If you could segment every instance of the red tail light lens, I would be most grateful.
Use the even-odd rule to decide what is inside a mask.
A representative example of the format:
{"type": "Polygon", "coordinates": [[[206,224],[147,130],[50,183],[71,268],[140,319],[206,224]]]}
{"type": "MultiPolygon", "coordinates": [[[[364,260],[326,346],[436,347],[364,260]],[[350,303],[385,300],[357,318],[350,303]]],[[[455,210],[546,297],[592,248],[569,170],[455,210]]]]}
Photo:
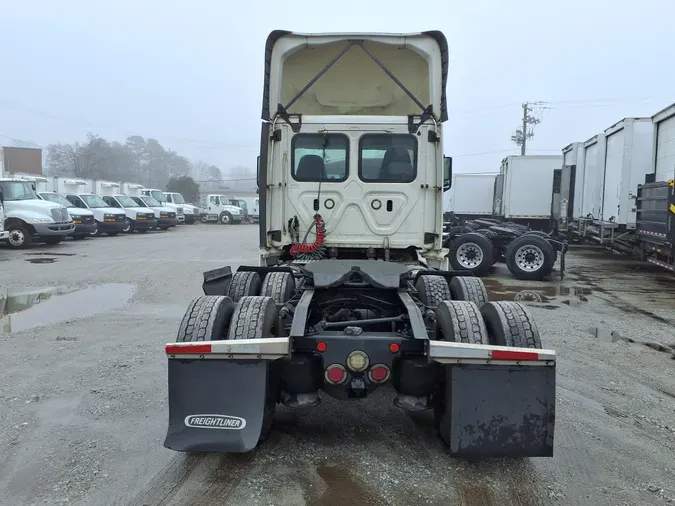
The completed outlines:
{"type": "Polygon", "coordinates": [[[325,378],[328,383],[335,384],[340,384],[344,382],[347,378],[346,369],[342,365],[338,364],[332,364],[326,368],[325,373],[325,378]]]}
{"type": "Polygon", "coordinates": [[[370,368],[368,375],[371,381],[375,383],[384,383],[389,379],[390,375],[390,371],[388,367],[382,364],[377,364],[370,368]]]}

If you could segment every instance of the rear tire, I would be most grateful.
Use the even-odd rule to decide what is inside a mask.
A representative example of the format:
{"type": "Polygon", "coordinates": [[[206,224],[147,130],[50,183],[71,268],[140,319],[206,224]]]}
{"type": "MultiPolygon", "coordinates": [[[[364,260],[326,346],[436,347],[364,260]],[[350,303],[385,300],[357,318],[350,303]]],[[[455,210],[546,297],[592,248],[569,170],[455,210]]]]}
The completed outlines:
{"type": "MultiPolygon", "coordinates": [[[[235,308],[229,326],[227,340],[250,339],[257,339],[274,337],[274,329],[277,318],[277,308],[273,298],[264,296],[245,296],[240,299],[235,308]]],[[[271,369],[271,365],[268,361],[268,382],[264,416],[259,441],[264,441],[268,436],[272,426],[276,407],[277,394],[276,379],[271,369]]]]}
{"type": "Polygon", "coordinates": [[[283,304],[289,300],[292,297],[295,290],[295,281],[293,276],[287,272],[269,272],[265,277],[262,283],[259,295],[272,297],[277,304],[283,304]]]}
{"type": "Polygon", "coordinates": [[[486,274],[492,266],[493,246],[490,240],[480,233],[472,232],[458,236],[450,242],[450,250],[448,254],[449,261],[454,270],[468,270],[478,277],[486,274]]]}
{"type": "Polygon", "coordinates": [[[444,301],[451,300],[451,293],[447,282],[444,277],[440,276],[427,275],[419,276],[414,286],[418,292],[418,296],[421,302],[426,306],[432,308],[436,308],[444,301]]]}
{"type": "Polygon", "coordinates": [[[258,273],[254,271],[239,271],[234,273],[230,284],[225,295],[231,298],[234,302],[238,302],[243,296],[259,296],[262,283],[261,279],[258,273]]]}
{"type": "Polygon", "coordinates": [[[490,344],[501,346],[542,349],[539,332],[533,318],[525,306],[513,301],[488,302],[480,309],[489,337],[490,344]]]}
{"type": "Polygon", "coordinates": [[[507,249],[505,254],[507,267],[514,277],[521,280],[540,280],[552,273],[557,254],[549,242],[541,237],[536,235],[524,235],[513,240],[507,249]]]}
{"type": "MultiPolygon", "coordinates": [[[[488,332],[478,307],[473,302],[463,301],[444,301],[436,310],[436,334],[433,339],[440,341],[457,342],[475,344],[489,344],[488,332]]],[[[433,403],[435,426],[439,436],[447,446],[451,438],[449,419],[445,421],[446,405],[446,371],[449,366],[438,364],[436,371],[436,384],[433,395],[433,403]]]]}
{"type": "Polygon", "coordinates": [[[479,309],[489,300],[486,288],[482,280],[476,277],[459,276],[451,279],[449,287],[452,300],[459,301],[469,301],[475,303],[479,309]]]}
{"type": "Polygon", "coordinates": [[[229,297],[221,296],[201,296],[192,300],[187,309],[179,327],[177,342],[187,342],[221,340],[225,339],[235,306],[234,302],[229,297]]]}

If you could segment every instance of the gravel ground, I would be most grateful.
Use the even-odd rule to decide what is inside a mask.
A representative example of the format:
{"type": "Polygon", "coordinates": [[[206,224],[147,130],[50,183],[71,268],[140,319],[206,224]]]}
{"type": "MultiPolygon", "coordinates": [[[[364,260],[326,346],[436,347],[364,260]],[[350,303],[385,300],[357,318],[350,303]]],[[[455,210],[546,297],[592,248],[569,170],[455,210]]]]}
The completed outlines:
{"type": "Polygon", "coordinates": [[[675,502],[675,365],[671,346],[675,346],[674,277],[617,256],[593,250],[575,250],[569,254],[566,280],[527,283],[515,281],[501,264],[486,281],[492,299],[525,300],[537,320],[545,346],[559,352],[557,417],[554,458],[545,459],[469,461],[449,458],[433,430],[430,415],[410,416],[391,405],[392,391],[384,388],[364,401],[338,402],[327,397],[319,407],[299,413],[279,406],[272,437],[252,453],[236,456],[179,454],[163,448],[167,420],[165,343],[173,340],[188,301],[201,293],[202,271],[224,265],[257,262],[257,226],[195,225],[154,234],[92,239],[17,252],[0,247],[0,284],[10,292],[3,313],[26,310],[1,320],[0,425],[0,504],[151,505],[347,505],[548,505],[651,505],[675,502]]]}

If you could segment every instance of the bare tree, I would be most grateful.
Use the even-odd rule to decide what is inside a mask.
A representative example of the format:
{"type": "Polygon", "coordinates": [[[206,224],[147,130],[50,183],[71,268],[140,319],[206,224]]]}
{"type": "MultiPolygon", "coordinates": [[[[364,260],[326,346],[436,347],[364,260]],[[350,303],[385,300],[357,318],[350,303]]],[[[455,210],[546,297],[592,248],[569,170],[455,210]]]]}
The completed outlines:
{"type": "Polygon", "coordinates": [[[109,145],[105,140],[94,134],[88,133],[86,142],[82,143],[77,142],[70,144],[64,144],[60,143],[47,146],[47,165],[51,174],[58,175],[69,175],[81,178],[94,178],[100,175],[108,158],[109,152],[109,145]]]}

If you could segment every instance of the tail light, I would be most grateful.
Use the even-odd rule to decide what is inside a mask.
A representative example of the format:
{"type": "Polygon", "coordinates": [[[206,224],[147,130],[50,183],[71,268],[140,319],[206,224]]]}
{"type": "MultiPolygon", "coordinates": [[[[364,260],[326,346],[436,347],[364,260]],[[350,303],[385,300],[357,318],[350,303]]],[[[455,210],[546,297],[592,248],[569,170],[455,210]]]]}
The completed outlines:
{"type": "Polygon", "coordinates": [[[376,383],[384,383],[389,380],[390,374],[390,369],[386,365],[380,364],[376,364],[371,367],[368,373],[368,376],[371,382],[376,383]]]}
{"type": "Polygon", "coordinates": [[[325,379],[328,383],[337,385],[341,384],[345,382],[347,378],[347,374],[346,370],[342,365],[338,364],[333,364],[328,366],[325,370],[325,379]]]}

